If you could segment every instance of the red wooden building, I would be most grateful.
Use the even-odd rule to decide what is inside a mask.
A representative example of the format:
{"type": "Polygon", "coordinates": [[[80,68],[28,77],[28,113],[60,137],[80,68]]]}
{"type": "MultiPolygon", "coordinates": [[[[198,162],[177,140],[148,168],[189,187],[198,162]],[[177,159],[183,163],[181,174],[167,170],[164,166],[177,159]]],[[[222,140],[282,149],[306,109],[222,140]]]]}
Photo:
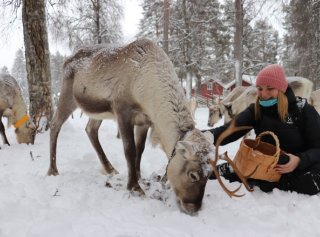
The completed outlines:
{"type": "MultiPolygon", "coordinates": [[[[227,94],[235,88],[235,80],[226,84],[224,84],[213,79],[209,79],[201,84],[200,87],[200,92],[201,96],[206,98],[211,99],[214,97],[224,97],[225,94],[227,94]]],[[[244,75],[242,81],[242,86],[248,86],[255,85],[255,76],[250,76],[244,75]]]]}

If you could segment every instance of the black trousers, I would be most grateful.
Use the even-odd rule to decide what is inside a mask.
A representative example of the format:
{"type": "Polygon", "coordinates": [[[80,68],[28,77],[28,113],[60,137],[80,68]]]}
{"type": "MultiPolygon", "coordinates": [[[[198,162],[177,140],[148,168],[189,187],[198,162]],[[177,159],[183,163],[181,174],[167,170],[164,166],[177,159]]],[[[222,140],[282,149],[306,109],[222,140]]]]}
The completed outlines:
{"type": "MultiPolygon", "coordinates": [[[[259,180],[249,179],[248,180],[249,185],[254,186],[258,186],[262,191],[267,192],[271,192],[275,188],[286,191],[294,191],[298,193],[312,195],[318,194],[320,191],[320,175],[319,171],[314,171],[310,170],[310,171],[299,172],[295,172],[288,174],[282,175],[281,179],[277,182],[271,182],[259,180]]],[[[235,173],[227,175],[223,177],[231,182],[238,181],[242,182],[235,173]]]]}
{"type": "Polygon", "coordinates": [[[313,195],[318,194],[320,191],[320,174],[318,171],[314,171],[310,170],[311,171],[306,171],[302,173],[295,173],[284,175],[281,178],[279,182],[276,187],[280,189],[280,190],[291,191],[295,191],[295,192],[304,194],[313,195]]]}

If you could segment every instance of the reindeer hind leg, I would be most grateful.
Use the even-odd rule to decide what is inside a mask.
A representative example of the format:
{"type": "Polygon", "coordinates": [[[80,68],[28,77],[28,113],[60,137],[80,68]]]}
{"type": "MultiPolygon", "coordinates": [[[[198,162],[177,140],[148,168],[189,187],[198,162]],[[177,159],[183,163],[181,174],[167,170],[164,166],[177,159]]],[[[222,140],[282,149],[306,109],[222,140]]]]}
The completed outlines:
{"type": "Polygon", "coordinates": [[[141,161],[142,154],[145,148],[145,144],[149,127],[148,125],[144,125],[140,126],[136,126],[135,133],[136,154],[136,156],[135,165],[137,178],[140,179],[141,177],[140,165],[141,161]]]}
{"type": "Polygon", "coordinates": [[[104,151],[103,150],[99,141],[98,135],[98,131],[102,122],[102,120],[99,120],[89,119],[88,123],[86,127],[86,132],[89,138],[91,143],[95,150],[104,169],[104,171],[108,174],[115,175],[113,174],[118,174],[118,172],[112,165],[107,158],[104,151]]]}

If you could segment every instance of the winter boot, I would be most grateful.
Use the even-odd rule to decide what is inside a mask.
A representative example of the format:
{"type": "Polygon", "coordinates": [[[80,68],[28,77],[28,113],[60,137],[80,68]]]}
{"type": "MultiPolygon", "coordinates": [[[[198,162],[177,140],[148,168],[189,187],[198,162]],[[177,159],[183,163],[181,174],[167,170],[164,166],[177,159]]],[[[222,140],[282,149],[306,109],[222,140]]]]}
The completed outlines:
{"type": "MultiPolygon", "coordinates": [[[[224,163],[217,165],[217,169],[219,173],[219,175],[223,177],[231,182],[238,181],[240,180],[229,163],[225,162],[227,163],[224,163]]],[[[210,175],[209,174],[209,179],[212,180],[216,179],[216,177],[213,171],[212,171],[210,175]]]]}

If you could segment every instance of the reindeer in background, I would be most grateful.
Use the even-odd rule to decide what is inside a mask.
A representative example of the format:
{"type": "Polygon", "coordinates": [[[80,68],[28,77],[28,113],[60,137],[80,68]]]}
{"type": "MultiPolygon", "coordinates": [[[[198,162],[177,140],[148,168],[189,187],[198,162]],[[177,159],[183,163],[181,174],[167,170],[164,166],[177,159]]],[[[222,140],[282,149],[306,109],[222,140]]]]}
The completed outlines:
{"type": "Polygon", "coordinates": [[[192,97],[188,102],[187,105],[191,113],[193,119],[195,120],[195,112],[198,106],[198,103],[196,97],[192,97]]]}
{"type": "Polygon", "coordinates": [[[320,115],[320,89],[316,90],[311,93],[310,103],[311,101],[311,103],[315,108],[320,115]]]}
{"type": "Polygon", "coordinates": [[[6,136],[4,126],[1,120],[2,116],[9,118],[7,127],[13,125],[15,128],[16,137],[19,144],[20,143],[33,144],[35,136],[36,128],[32,121],[30,119],[27,112],[27,108],[25,103],[22,97],[20,88],[18,84],[15,79],[11,76],[6,74],[0,74],[0,132],[4,144],[10,145],[6,136]]]}
{"type": "Polygon", "coordinates": [[[208,104],[207,106],[209,110],[209,114],[207,126],[212,127],[224,116],[225,120],[226,121],[230,119],[229,117],[228,110],[226,110],[225,105],[226,104],[231,102],[240,96],[246,89],[246,87],[242,86],[241,86],[234,88],[221,102],[219,98],[216,98],[215,102],[216,103],[210,106],[208,104]]]}

